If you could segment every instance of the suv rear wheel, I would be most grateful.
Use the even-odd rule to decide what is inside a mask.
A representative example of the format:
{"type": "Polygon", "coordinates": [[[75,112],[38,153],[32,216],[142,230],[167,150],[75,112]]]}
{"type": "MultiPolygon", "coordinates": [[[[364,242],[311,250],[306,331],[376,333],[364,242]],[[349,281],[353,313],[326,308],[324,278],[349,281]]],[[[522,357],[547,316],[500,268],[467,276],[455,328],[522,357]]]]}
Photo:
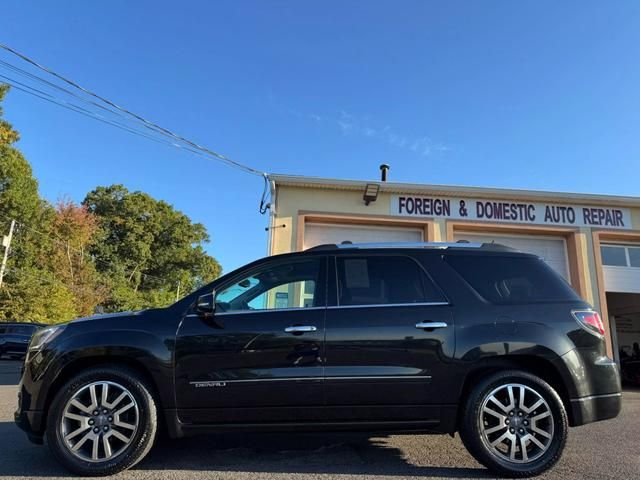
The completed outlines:
{"type": "Polygon", "coordinates": [[[47,441],[53,454],[63,465],[76,474],[98,476],[114,474],[133,466],[147,454],[153,444],[157,430],[157,417],[156,406],[147,383],[135,372],[121,367],[99,367],[81,372],[69,381],[56,395],[51,405],[47,419],[47,441]]]}
{"type": "Polygon", "coordinates": [[[481,463],[493,471],[502,475],[517,478],[538,475],[552,467],[559,459],[565,446],[568,429],[567,415],[559,395],[550,385],[535,376],[523,371],[513,370],[496,373],[481,380],[471,393],[464,408],[460,431],[463,442],[471,454],[481,463]]]}

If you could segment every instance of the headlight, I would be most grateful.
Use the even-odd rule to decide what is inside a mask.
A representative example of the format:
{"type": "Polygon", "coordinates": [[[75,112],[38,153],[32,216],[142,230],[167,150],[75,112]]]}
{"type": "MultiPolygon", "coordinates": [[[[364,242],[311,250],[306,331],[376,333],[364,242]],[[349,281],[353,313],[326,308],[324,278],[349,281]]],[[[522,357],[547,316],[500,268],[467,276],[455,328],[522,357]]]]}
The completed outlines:
{"type": "Polygon", "coordinates": [[[29,346],[29,351],[37,351],[41,349],[45,344],[51,341],[63,332],[66,327],[66,323],[61,325],[57,325],[41,329],[34,333],[31,339],[29,346]]]}

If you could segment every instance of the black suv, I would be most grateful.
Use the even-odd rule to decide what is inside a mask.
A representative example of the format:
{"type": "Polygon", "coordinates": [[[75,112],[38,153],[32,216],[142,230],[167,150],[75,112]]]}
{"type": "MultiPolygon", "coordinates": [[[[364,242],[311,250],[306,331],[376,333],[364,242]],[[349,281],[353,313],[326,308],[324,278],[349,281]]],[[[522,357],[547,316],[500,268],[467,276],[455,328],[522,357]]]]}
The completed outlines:
{"type": "Polygon", "coordinates": [[[4,357],[13,358],[22,358],[26,355],[28,345],[32,336],[42,325],[33,323],[15,322],[9,322],[5,323],[0,323],[0,360],[4,357]]]}
{"type": "Polygon", "coordinates": [[[597,313],[572,290],[567,282],[537,257],[492,244],[468,244],[328,245],[259,260],[224,276],[167,308],[91,317],[39,331],[32,340],[24,368],[15,420],[36,444],[46,438],[55,457],[73,472],[89,475],[111,474],[133,466],[149,452],[161,423],[172,437],[215,431],[371,430],[381,432],[459,433],[466,447],[479,461],[498,474],[516,477],[536,475],[550,468],[561,457],[569,427],[615,417],[621,409],[620,379],[616,364],[606,356],[603,325],[597,313]]]}

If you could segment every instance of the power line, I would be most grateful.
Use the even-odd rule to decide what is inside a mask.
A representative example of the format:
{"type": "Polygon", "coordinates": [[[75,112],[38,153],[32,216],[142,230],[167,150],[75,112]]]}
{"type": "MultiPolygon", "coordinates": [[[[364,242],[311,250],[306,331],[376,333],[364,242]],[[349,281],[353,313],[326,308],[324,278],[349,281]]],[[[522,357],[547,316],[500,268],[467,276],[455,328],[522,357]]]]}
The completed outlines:
{"type": "Polygon", "coordinates": [[[21,68],[4,61],[0,59],[0,65],[22,76],[38,82],[74,97],[84,102],[89,103],[103,110],[113,113],[118,113],[105,106],[87,99],[69,90],[21,68]]]}
{"type": "Polygon", "coordinates": [[[246,172],[265,177],[266,173],[234,160],[224,155],[207,148],[151,121],[138,114],[131,111],[84,87],[66,77],[39,63],[26,55],[19,52],[4,44],[0,44],[1,48],[28,63],[89,96],[99,100],[141,123],[164,135],[186,144],[222,162],[246,172]]]}
{"type": "Polygon", "coordinates": [[[59,74],[21,53],[1,43],[0,47],[41,70],[63,81],[81,92],[106,104],[102,104],[45,79],[10,63],[0,60],[0,66],[26,78],[62,92],[82,102],[129,122],[133,120],[155,134],[168,138],[169,140],[160,139],[114,120],[109,120],[100,114],[71,103],[6,76],[2,76],[12,86],[18,90],[67,109],[144,138],[163,144],[184,150],[206,158],[212,157],[233,167],[239,168],[245,172],[263,176],[264,186],[260,201],[259,212],[264,215],[270,206],[267,202],[268,174],[240,163],[189,140],[134,113],[79,85],[75,82],[59,74]],[[182,145],[176,142],[181,142],[187,145],[182,145]]]}
{"type": "Polygon", "coordinates": [[[155,142],[175,147],[189,151],[195,154],[203,156],[200,152],[188,148],[181,145],[166,141],[162,139],[154,137],[145,133],[122,124],[118,122],[106,119],[90,111],[69,102],[57,99],[49,94],[38,89],[29,86],[0,74],[0,77],[5,79],[3,82],[18,90],[46,101],[55,104],[64,108],[96,120],[110,125],[136,135],[146,138],[155,142]]]}
{"type": "MultiPolygon", "coordinates": [[[[119,122],[107,120],[104,116],[61,99],[43,91],[30,86],[4,75],[0,75],[10,85],[18,90],[32,95],[84,115],[90,116],[96,120],[103,122],[160,143],[187,150],[199,155],[203,155],[201,152],[193,150],[171,141],[162,140],[123,124],[119,122]],[[25,87],[32,91],[24,91],[25,87]],[[44,95],[49,98],[43,98],[44,95]]],[[[122,114],[96,102],[90,100],[69,90],[29,72],[4,61],[0,60],[0,66],[31,80],[56,89],[64,93],[89,105],[95,106],[106,112],[110,113],[129,122],[130,120],[122,114]]],[[[154,132],[159,133],[153,129],[148,129],[154,132]]]]}

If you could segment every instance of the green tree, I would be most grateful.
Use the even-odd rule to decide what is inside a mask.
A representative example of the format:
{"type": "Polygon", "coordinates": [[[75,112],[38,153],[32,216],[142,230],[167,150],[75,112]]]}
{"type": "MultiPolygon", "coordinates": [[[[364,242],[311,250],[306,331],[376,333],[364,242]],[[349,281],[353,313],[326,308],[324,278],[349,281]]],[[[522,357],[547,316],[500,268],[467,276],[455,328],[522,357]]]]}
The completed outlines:
{"type": "Polygon", "coordinates": [[[53,251],[48,260],[51,270],[59,281],[62,281],[73,294],[75,299],[75,308],[79,315],[85,316],[93,314],[96,307],[108,297],[108,288],[102,284],[94,263],[88,252],[90,245],[94,242],[98,227],[98,222],[96,217],[88,211],[87,207],[78,205],[69,200],[60,200],[55,206],[55,215],[52,222],[52,233],[54,237],[53,251]]]}
{"type": "Polygon", "coordinates": [[[115,310],[166,305],[174,300],[178,283],[183,294],[216,278],[220,273],[220,264],[205,252],[203,246],[209,239],[206,229],[201,223],[194,223],[183,213],[176,210],[169,204],[142,192],[131,192],[121,184],[105,187],[98,187],[88,194],[83,203],[98,219],[99,229],[96,241],[90,249],[96,260],[96,269],[110,279],[112,298],[104,305],[110,310],[115,310]]]}
{"type": "MultiPolygon", "coordinates": [[[[0,117],[0,236],[7,233],[11,218],[25,225],[37,225],[45,235],[40,234],[33,230],[19,226],[15,232],[3,285],[0,291],[0,320],[33,321],[48,321],[59,322],[75,316],[74,298],[72,292],[59,282],[48,268],[46,260],[51,254],[52,243],[46,234],[50,229],[54,215],[53,209],[39,197],[37,180],[33,176],[31,166],[21,153],[13,145],[20,136],[7,121],[0,117]]],[[[0,85],[0,102],[8,91],[8,86],[0,85]]]]}
{"type": "MultiPolygon", "coordinates": [[[[0,107],[0,145],[9,145],[14,143],[19,140],[19,136],[18,132],[14,130],[12,126],[6,120],[2,119],[3,113],[2,107],[0,107]]],[[[4,84],[0,84],[0,102],[2,102],[6,94],[9,90],[9,85],[4,84]]]]}
{"type": "MultiPolygon", "coordinates": [[[[183,294],[217,277],[221,266],[202,249],[209,238],[204,226],[191,220],[166,202],[157,200],[142,192],[130,192],[121,185],[97,188],[87,195],[81,206],[69,201],[61,201],[54,207],[40,197],[37,181],[28,162],[14,145],[20,135],[3,117],[0,108],[0,236],[7,232],[12,218],[19,222],[15,232],[3,285],[0,291],[0,320],[31,321],[54,323],[66,321],[80,315],[90,315],[99,304],[109,310],[137,309],[166,305],[174,301],[178,284],[183,294]]],[[[0,102],[4,97],[9,87],[0,85],[0,102]]]]}

